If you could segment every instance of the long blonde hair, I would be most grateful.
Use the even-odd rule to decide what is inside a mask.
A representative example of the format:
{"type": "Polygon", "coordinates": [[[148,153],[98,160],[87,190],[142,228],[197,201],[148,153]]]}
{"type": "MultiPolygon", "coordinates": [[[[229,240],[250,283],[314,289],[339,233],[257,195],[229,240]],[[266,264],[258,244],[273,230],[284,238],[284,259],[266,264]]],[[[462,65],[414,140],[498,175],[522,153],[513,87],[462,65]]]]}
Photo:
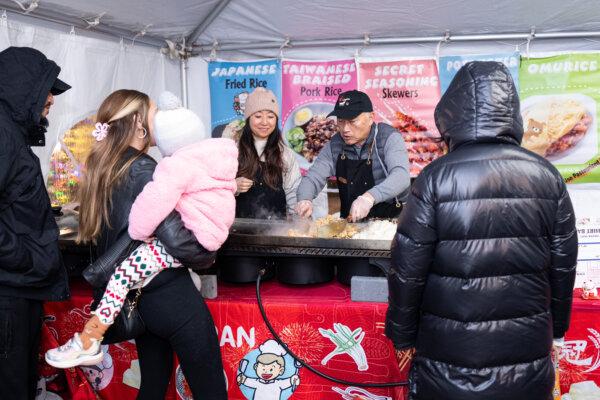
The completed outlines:
{"type": "Polygon", "coordinates": [[[108,135],[102,140],[94,142],[86,161],[78,196],[80,202],[78,242],[96,242],[103,226],[110,227],[109,218],[109,211],[112,205],[113,188],[118,184],[125,175],[134,160],[146,152],[150,145],[150,137],[146,134],[144,141],[144,148],[132,158],[124,161],[123,157],[136,134],[136,119],[141,119],[144,129],[148,130],[147,119],[151,101],[147,95],[138,91],[121,89],[111,93],[102,103],[97,114],[97,122],[109,124],[108,135]]]}

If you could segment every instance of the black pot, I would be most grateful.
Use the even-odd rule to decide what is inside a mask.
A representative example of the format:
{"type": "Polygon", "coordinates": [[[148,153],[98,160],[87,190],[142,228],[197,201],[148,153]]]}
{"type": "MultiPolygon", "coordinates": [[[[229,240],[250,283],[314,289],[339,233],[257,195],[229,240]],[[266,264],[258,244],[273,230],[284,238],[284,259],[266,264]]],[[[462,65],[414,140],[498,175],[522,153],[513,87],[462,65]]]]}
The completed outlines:
{"type": "Polygon", "coordinates": [[[265,269],[266,272],[261,279],[263,281],[273,278],[275,270],[273,260],[265,257],[235,256],[218,256],[216,263],[218,272],[218,276],[221,280],[232,283],[247,283],[256,282],[260,269],[265,269]]]}
{"type": "Polygon", "coordinates": [[[338,282],[349,286],[351,282],[351,278],[354,276],[367,276],[372,277],[385,276],[384,272],[380,267],[371,264],[368,258],[336,258],[337,272],[337,278],[338,282]]]}
{"type": "Polygon", "coordinates": [[[335,267],[331,259],[319,257],[287,257],[285,258],[279,258],[277,262],[277,277],[280,282],[289,284],[302,285],[323,283],[331,281],[335,275],[335,267]]]}

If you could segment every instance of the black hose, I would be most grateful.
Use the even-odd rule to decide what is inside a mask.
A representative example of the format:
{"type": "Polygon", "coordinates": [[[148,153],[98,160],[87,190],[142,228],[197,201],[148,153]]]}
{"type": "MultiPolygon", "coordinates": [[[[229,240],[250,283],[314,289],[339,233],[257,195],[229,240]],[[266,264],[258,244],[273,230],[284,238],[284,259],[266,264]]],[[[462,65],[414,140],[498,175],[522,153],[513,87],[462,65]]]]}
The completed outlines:
{"type": "Polygon", "coordinates": [[[380,383],[365,383],[348,381],[330,376],[316,369],[308,364],[294,353],[280,337],[275,331],[270,322],[263,306],[260,291],[261,278],[264,274],[266,270],[262,269],[259,272],[256,283],[256,294],[258,306],[263,319],[268,329],[276,341],[301,365],[317,375],[325,379],[342,385],[349,386],[372,388],[381,388],[401,386],[407,386],[409,381],[380,383]]]}

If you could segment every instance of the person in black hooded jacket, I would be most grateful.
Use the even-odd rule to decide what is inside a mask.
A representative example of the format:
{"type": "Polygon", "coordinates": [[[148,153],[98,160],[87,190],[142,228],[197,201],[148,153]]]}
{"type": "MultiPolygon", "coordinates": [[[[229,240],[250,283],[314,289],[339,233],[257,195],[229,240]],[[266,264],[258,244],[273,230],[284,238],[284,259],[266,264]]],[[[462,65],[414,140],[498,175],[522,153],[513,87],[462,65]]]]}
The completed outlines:
{"type": "Polygon", "coordinates": [[[60,67],[35,49],[11,47],[0,53],[0,399],[34,399],[37,381],[37,363],[42,315],[42,301],[47,300],[66,300],[69,296],[67,276],[58,246],[58,228],[54,219],[40,166],[39,160],[29,146],[45,146],[44,134],[47,124],[47,116],[55,96],[71,88],[58,78],[60,67]]]}
{"type": "Polygon", "coordinates": [[[416,179],[406,206],[401,216],[392,248],[392,268],[389,278],[389,304],[385,332],[398,350],[417,348],[409,375],[411,400],[551,400],[554,379],[551,354],[553,338],[562,338],[569,326],[577,251],[577,237],[573,210],[564,181],[556,169],[546,160],[520,146],[523,131],[518,95],[509,72],[500,62],[470,62],[459,71],[434,111],[436,124],[449,149],[449,154],[431,163],[416,179]]]}

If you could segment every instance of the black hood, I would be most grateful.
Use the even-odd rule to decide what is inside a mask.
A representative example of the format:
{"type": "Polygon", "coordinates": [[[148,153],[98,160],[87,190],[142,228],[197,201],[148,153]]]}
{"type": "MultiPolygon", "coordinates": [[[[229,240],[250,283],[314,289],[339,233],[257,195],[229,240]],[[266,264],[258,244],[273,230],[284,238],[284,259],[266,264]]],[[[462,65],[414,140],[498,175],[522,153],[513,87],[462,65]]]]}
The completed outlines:
{"type": "Polygon", "coordinates": [[[31,131],[43,124],[41,113],[49,93],[60,72],[60,67],[54,62],[46,58],[40,51],[25,47],[10,47],[0,53],[0,112],[4,113],[16,123],[31,131]]]}
{"type": "Polygon", "coordinates": [[[451,151],[463,144],[475,142],[496,142],[520,144],[523,136],[523,131],[518,94],[509,71],[503,63],[474,61],[466,64],[459,70],[435,109],[435,120],[438,130],[451,151]]]}

